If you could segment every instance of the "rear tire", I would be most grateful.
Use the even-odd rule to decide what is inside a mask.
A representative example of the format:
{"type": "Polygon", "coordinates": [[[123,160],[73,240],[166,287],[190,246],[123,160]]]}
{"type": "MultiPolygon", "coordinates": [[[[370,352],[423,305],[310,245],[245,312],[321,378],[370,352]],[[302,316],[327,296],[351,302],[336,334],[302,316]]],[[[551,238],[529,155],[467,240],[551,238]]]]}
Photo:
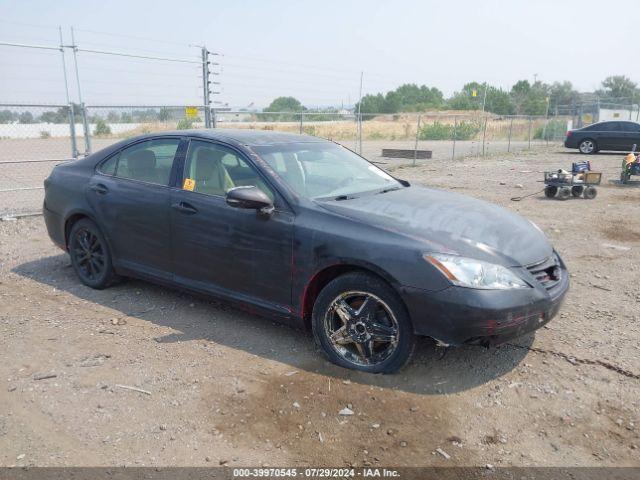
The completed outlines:
{"type": "Polygon", "coordinates": [[[574,186],[571,188],[571,192],[574,197],[579,197],[583,194],[584,188],[583,186],[574,186]]]}
{"type": "Polygon", "coordinates": [[[112,263],[112,257],[105,238],[96,224],[85,217],[73,224],[69,233],[68,248],[73,268],[83,284],[95,289],[103,289],[107,287],[117,279],[112,263]]]}
{"type": "Polygon", "coordinates": [[[330,361],[342,367],[373,373],[393,373],[403,367],[409,360],[414,350],[415,337],[409,316],[403,303],[397,294],[387,283],[371,274],[360,272],[351,272],[338,277],[327,284],[320,293],[314,304],[312,316],[312,324],[314,339],[323,352],[330,361]]]}
{"type": "Polygon", "coordinates": [[[583,194],[585,199],[592,199],[596,198],[597,194],[597,190],[596,188],[592,186],[587,186],[583,194]]]}
{"type": "Polygon", "coordinates": [[[585,154],[592,154],[598,151],[597,145],[595,141],[587,138],[588,139],[583,139],[579,144],[578,148],[579,148],[580,153],[585,154]]]}
{"type": "Polygon", "coordinates": [[[558,187],[549,185],[545,187],[544,192],[544,193],[547,198],[554,198],[558,191],[558,187]]]}

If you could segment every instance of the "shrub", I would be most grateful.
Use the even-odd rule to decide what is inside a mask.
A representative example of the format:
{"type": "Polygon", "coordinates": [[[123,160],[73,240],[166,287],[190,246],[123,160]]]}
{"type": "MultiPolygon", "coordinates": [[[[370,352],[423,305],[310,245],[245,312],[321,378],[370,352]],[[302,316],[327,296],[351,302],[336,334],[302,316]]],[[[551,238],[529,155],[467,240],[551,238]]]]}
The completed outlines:
{"type": "Polygon", "coordinates": [[[99,136],[104,136],[109,135],[111,134],[111,130],[109,126],[105,123],[103,119],[99,119],[96,121],[96,125],[94,131],[94,135],[99,136]]]}
{"type": "Polygon", "coordinates": [[[480,130],[480,126],[474,122],[459,122],[456,126],[449,124],[444,124],[436,121],[432,124],[424,125],[420,130],[419,138],[422,140],[450,140],[454,139],[454,134],[456,140],[469,140],[475,137],[480,130]]]}
{"type": "Polygon", "coordinates": [[[176,129],[181,130],[192,129],[193,127],[193,119],[183,118],[178,121],[176,129]]]}
{"type": "Polygon", "coordinates": [[[43,130],[44,131],[40,131],[40,138],[42,139],[46,139],[51,138],[51,134],[49,131],[43,130]]]}
{"type": "Polygon", "coordinates": [[[549,120],[546,127],[543,125],[537,128],[534,133],[534,139],[552,140],[564,137],[567,128],[566,121],[560,120],[549,120]]]}

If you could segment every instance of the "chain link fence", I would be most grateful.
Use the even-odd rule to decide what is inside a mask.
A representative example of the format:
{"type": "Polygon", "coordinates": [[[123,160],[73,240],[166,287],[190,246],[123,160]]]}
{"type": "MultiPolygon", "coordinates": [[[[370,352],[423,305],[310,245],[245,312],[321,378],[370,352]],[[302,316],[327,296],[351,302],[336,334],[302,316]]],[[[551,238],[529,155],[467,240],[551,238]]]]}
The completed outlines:
{"type": "MultiPolygon", "coordinates": [[[[277,112],[213,111],[212,123],[218,128],[252,129],[306,134],[329,139],[339,143],[380,164],[421,163],[433,160],[450,160],[468,157],[484,157],[499,153],[516,152],[561,142],[567,129],[567,117],[496,116],[491,114],[448,112],[358,115],[350,112],[277,112]],[[391,157],[383,155],[383,150],[396,150],[391,157]]],[[[30,105],[0,104],[0,217],[40,211],[43,198],[43,181],[55,165],[89,154],[121,140],[145,133],[200,128],[205,128],[205,108],[201,106],[126,106],[30,105]]]]}

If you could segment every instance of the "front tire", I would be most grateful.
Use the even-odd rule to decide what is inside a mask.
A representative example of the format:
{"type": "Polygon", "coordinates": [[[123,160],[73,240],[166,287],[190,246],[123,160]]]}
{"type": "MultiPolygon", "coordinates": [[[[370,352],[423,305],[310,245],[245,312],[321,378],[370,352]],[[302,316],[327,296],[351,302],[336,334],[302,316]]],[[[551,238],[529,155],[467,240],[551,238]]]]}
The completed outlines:
{"type": "Polygon", "coordinates": [[[82,283],[94,289],[103,289],[110,285],[116,278],[112,263],[112,258],[106,240],[97,225],[92,221],[85,218],[76,222],[70,229],[68,247],[72,265],[82,283]]]}
{"type": "Polygon", "coordinates": [[[597,150],[597,145],[595,141],[591,139],[583,139],[579,144],[579,149],[580,153],[585,154],[592,154],[598,151],[597,150]]]}
{"type": "Polygon", "coordinates": [[[362,272],[353,272],[338,277],[327,284],[320,293],[313,307],[312,326],[315,341],[330,361],[343,367],[373,373],[393,373],[400,369],[409,361],[415,347],[415,338],[411,321],[403,303],[395,291],[384,281],[372,275],[362,272]]]}

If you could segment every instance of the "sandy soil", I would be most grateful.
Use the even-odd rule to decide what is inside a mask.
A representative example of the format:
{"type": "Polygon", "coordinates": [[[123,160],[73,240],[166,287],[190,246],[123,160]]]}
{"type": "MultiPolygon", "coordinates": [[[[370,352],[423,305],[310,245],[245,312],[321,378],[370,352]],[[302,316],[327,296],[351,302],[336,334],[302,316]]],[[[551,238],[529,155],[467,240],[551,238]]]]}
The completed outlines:
{"type": "Polygon", "coordinates": [[[538,333],[497,349],[474,347],[443,350],[428,340],[421,341],[411,364],[397,375],[375,376],[345,371],[326,362],[315,349],[310,335],[236,310],[219,303],[138,281],[128,281],[103,291],[88,290],[75,278],[67,256],[49,242],[41,217],[0,223],[0,465],[79,466],[112,465],[299,465],[358,466],[471,465],[640,466],[640,295],[637,284],[640,277],[640,185],[618,186],[619,155],[592,156],[594,167],[606,173],[597,199],[547,200],[540,194],[515,203],[508,198],[541,189],[541,170],[569,166],[579,155],[550,151],[452,162],[435,160],[416,168],[393,168],[400,177],[490,200],[522,214],[542,227],[565,259],[572,275],[572,286],[560,315],[538,333]],[[337,414],[346,405],[356,413],[352,417],[337,414]]]}

